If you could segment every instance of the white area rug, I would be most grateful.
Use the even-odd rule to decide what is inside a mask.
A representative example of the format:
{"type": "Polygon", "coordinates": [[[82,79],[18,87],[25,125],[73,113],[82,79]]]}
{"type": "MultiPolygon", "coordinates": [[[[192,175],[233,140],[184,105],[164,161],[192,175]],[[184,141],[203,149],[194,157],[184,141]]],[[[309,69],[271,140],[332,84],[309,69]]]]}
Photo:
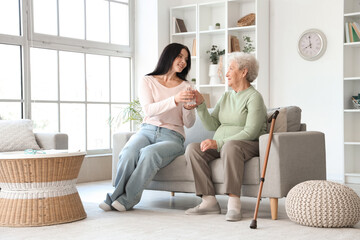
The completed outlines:
{"type": "MultiPolygon", "coordinates": [[[[300,239],[353,240],[360,239],[360,222],[353,228],[345,228],[331,229],[306,227],[290,221],[285,212],[284,199],[279,200],[279,220],[271,220],[270,208],[268,199],[262,199],[257,223],[258,229],[249,229],[256,202],[255,198],[241,197],[243,220],[239,222],[226,222],[225,217],[227,202],[227,196],[216,196],[222,208],[222,215],[190,216],[184,214],[185,210],[200,203],[200,199],[193,194],[176,193],[175,197],[171,197],[169,192],[145,191],[141,202],[131,211],[123,213],[114,211],[105,212],[98,208],[98,204],[104,199],[107,192],[112,192],[111,181],[84,183],[77,186],[86,211],[88,215],[86,219],[76,222],[45,227],[17,228],[0,227],[0,240],[21,239],[84,239],[88,240],[95,239],[202,239],[243,239],[258,240],[275,239],[279,240],[300,239]]],[[[360,189],[355,189],[358,194],[360,189]]]]}

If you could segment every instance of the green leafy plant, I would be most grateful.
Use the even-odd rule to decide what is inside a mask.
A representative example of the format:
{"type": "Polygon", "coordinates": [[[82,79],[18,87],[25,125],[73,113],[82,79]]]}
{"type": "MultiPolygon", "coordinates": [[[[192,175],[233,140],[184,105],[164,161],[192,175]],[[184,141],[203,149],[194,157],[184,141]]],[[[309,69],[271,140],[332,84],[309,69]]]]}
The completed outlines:
{"type": "Polygon", "coordinates": [[[211,63],[216,64],[217,64],[219,60],[219,56],[224,55],[225,53],[225,49],[224,49],[220,51],[216,45],[212,45],[211,49],[207,51],[205,52],[209,54],[210,54],[210,59],[211,63]]]}
{"type": "Polygon", "coordinates": [[[249,36],[243,36],[244,43],[245,43],[244,47],[243,52],[247,53],[251,53],[251,52],[255,51],[255,48],[252,43],[253,43],[253,42],[249,36]]]}
{"type": "Polygon", "coordinates": [[[128,106],[123,109],[117,116],[113,117],[111,117],[110,122],[111,125],[115,124],[126,123],[130,121],[134,121],[137,125],[142,123],[143,119],[143,114],[141,105],[139,101],[139,99],[134,99],[136,100],[131,101],[128,106]]]}
{"type": "Polygon", "coordinates": [[[139,101],[139,99],[135,99],[122,111],[122,115],[123,123],[125,123],[129,121],[135,121],[135,123],[139,124],[142,122],[143,118],[143,114],[141,105],[139,101]]]}

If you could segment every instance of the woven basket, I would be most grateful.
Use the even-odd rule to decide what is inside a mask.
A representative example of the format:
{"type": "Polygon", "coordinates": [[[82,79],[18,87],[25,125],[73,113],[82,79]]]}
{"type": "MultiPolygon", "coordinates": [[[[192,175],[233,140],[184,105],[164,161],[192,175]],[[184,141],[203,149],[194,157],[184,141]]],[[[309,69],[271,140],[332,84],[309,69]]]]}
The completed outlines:
{"type": "Polygon", "coordinates": [[[287,214],[290,219],[291,220],[303,225],[315,227],[351,227],[360,221],[360,197],[350,188],[344,185],[327,181],[314,180],[301,183],[292,188],[287,195],[285,205],[287,214]]]}
{"type": "Polygon", "coordinates": [[[255,13],[251,13],[247,15],[238,20],[237,25],[239,27],[255,25],[255,20],[256,16],[255,13]]]}
{"type": "Polygon", "coordinates": [[[84,155],[75,155],[77,156],[45,157],[47,156],[19,159],[0,159],[0,226],[11,226],[15,227],[26,226],[43,226],[70,222],[86,218],[86,214],[75,185],[84,155]]]}

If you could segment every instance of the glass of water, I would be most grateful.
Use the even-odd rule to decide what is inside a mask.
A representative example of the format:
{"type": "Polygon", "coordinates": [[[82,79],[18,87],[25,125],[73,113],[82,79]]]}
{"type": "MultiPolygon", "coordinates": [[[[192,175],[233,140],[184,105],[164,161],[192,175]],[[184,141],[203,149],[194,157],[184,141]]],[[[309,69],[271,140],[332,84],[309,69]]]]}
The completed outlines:
{"type": "MultiPolygon", "coordinates": [[[[196,105],[196,101],[195,94],[194,96],[189,103],[188,101],[187,104],[188,105],[196,105]]],[[[190,85],[188,88],[187,86],[187,91],[189,91],[193,92],[194,90],[190,85]]]]}

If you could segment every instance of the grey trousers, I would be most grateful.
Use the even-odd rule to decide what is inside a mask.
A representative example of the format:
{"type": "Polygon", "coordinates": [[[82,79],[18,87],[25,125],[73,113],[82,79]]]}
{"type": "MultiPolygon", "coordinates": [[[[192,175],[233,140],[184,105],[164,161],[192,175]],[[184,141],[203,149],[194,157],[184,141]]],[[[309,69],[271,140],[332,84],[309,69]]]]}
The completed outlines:
{"type": "Polygon", "coordinates": [[[225,143],[220,152],[214,149],[210,149],[204,152],[200,151],[200,143],[192,143],[187,146],[185,154],[186,159],[191,163],[195,181],[196,195],[200,196],[205,195],[215,195],[215,188],[212,179],[209,163],[217,158],[221,158],[223,162],[224,176],[225,194],[232,194],[240,196],[244,170],[244,163],[252,158],[252,157],[259,156],[259,141],[251,141],[233,140],[225,143]]]}

